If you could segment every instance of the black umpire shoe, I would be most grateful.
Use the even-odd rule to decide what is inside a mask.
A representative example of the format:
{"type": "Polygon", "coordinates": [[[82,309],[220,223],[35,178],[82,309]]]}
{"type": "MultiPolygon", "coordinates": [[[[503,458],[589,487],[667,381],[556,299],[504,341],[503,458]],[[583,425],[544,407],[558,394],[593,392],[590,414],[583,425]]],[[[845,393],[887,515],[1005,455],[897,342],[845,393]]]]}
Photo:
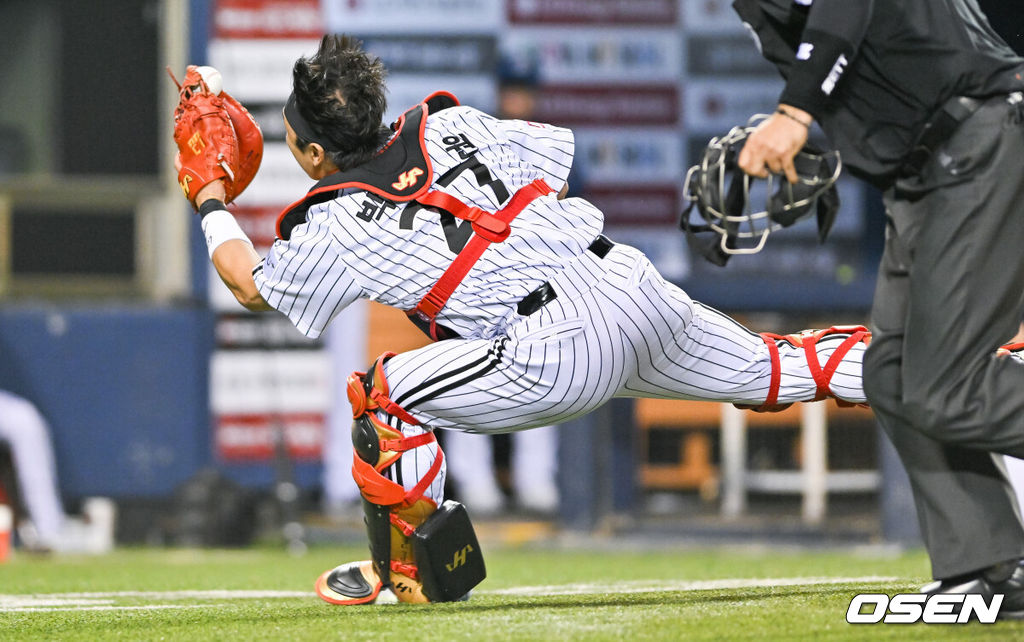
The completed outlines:
{"type": "Polygon", "coordinates": [[[981,594],[987,603],[995,596],[1000,594],[1004,596],[998,617],[1000,619],[1024,619],[1024,560],[1011,560],[990,567],[981,572],[934,582],[923,587],[920,591],[925,594],[981,594]]]}

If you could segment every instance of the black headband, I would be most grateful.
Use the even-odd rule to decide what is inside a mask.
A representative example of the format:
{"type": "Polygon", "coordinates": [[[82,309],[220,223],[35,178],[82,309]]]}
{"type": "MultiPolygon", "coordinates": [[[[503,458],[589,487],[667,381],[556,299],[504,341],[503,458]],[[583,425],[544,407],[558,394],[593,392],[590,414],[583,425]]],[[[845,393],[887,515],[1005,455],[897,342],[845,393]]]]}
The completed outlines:
{"type": "Polygon", "coordinates": [[[290,94],[284,108],[284,113],[285,117],[292,128],[299,137],[304,140],[317,143],[326,150],[331,147],[324,142],[324,137],[317,133],[315,129],[300,114],[296,104],[296,100],[294,92],[290,94]]]}

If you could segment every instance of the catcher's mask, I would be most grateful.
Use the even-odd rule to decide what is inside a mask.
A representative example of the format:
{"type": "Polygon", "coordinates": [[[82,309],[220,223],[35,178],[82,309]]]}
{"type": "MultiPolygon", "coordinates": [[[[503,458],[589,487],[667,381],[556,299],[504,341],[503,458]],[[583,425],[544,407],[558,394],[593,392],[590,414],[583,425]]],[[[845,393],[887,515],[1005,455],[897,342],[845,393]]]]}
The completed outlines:
{"type": "Polygon", "coordinates": [[[816,213],[819,231],[819,242],[825,240],[839,207],[839,199],[835,183],[842,169],[838,151],[823,152],[808,143],[793,159],[798,178],[798,183],[789,183],[784,174],[769,174],[765,180],[747,174],[738,166],[737,159],[749,135],[766,116],[757,114],[744,126],[735,127],[725,135],[711,139],[698,164],[688,170],[685,180],[685,197],[689,204],[681,216],[680,227],[686,232],[690,246],[714,263],[724,266],[730,255],[757,253],[763,248],[771,232],[816,213]],[[691,222],[693,208],[707,224],[691,222]]]}

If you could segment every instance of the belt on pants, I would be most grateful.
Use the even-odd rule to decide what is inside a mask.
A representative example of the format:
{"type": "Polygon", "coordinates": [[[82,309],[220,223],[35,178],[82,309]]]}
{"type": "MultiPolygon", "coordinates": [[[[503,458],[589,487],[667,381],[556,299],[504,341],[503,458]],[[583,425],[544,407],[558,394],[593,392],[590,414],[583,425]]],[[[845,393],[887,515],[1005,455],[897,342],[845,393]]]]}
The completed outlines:
{"type": "MultiPolygon", "coordinates": [[[[522,299],[517,305],[516,312],[523,316],[529,316],[557,297],[557,293],[548,281],[544,283],[522,299]]],[[[614,246],[613,242],[603,235],[598,235],[586,250],[603,259],[614,246]]]]}
{"type": "MultiPolygon", "coordinates": [[[[920,173],[937,150],[952,136],[959,126],[978,110],[990,98],[978,98],[966,96],[954,96],[947,100],[931,117],[923,127],[899,172],[901,176],[908,176],[920,173]]],[[[1012,104],[1021,100],[1020,92],[1013,92],[1007,96],[1007,101],[1012,104]]]]}

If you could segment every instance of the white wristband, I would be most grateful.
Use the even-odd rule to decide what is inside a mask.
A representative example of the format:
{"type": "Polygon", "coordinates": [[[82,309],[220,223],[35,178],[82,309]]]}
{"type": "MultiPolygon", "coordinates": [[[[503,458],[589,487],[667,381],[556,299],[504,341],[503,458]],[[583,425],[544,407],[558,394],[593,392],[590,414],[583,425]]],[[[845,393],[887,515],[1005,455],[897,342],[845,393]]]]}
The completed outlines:
{"type": "Polygon", "coordinates": [[[215,249],[228,240],[238,239],[252,245],[251,241],[240,227],[232,214],[226,210],[218,210],[205,215],[202,219],[201,223],[211,260],[215,249]]]}

